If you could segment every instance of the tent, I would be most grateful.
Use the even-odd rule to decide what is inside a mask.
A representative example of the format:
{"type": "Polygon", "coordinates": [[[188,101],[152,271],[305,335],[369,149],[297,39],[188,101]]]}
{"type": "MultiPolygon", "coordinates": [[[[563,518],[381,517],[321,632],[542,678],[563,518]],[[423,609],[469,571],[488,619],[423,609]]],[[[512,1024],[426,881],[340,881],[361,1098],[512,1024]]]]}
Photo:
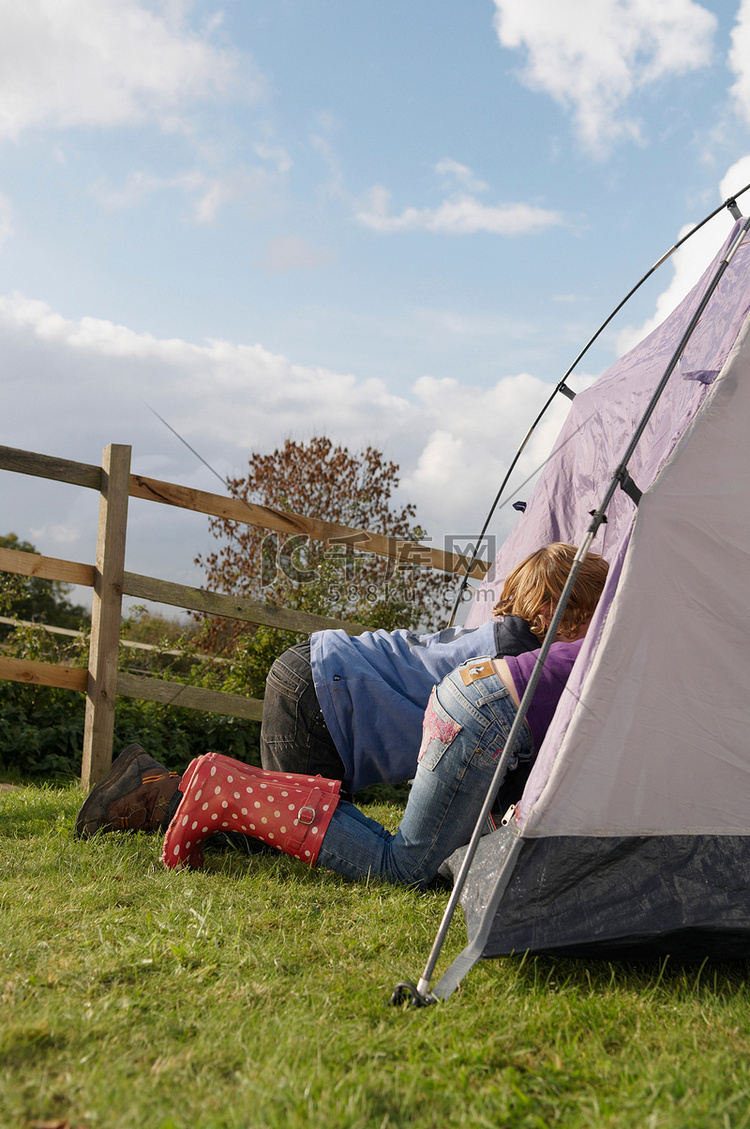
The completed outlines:
{"type": "MultiPolygon", "coordinates": [[[[611,561],[607,585],[582,650],[515,813],[507,826],[482,838],[460,898],[470,943],[433,991],[447,996],[477,958],[523,952],[614,957],[667,954],[688,958],[750,956],[750,254],[749,221],[739,219],[721,251],[691,292],[665,322],[573,401],[565,426],[519,520],[471,605],[468,625],[483,623],[508,571],[524,556],[552,540],[580,544],[657,387],[673,369],[626,466],[636,490],[616,489],[591,547],[611,561]],[[701,305],[706,305],[686,346],[682,347],[686,328],[701,305]]],[[[454,879],[466,847],[446,864],[454,879]]]]}

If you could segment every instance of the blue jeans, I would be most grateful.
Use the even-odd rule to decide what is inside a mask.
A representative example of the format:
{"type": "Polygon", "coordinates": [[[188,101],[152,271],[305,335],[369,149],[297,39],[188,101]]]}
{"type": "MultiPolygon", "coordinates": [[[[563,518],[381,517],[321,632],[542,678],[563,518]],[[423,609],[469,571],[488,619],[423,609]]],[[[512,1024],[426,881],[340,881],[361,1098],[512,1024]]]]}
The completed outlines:
{"type": "MultiPolygon", "coordinates": [[[[441,864],[455,849],[469,842],[517,710],[506,688],[495,673],[488,658],[468,660],[449,675],[433,690],[425,715],[422,741],[416,775],[402,822],[395,836],[350,803],[341,801],[326,832],[317,863],[355,880],[379,876],[392,883],[425,886],[435,877],[441,864]]],[[[525,725],[508,770],[532,759],[532,745],[529,730],[525,725]]]]}

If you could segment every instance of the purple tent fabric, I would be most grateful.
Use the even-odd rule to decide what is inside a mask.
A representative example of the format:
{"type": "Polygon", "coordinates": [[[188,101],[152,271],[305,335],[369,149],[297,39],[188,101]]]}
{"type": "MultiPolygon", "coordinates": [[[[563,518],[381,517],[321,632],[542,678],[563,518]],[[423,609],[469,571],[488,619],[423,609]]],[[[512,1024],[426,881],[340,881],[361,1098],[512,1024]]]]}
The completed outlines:
{"type": "MultiPolygon", "coordinates": [[[[536,548],[555,540],[580,543],[590,523],[590,512],[597,508],[652,395],[682,339],[686,327],[735,232],[693,290],[661,326],[603,375],[590,389],[576,397],[560,437],[523,514],[498,555],[495,569],[496,581],[486,581],[475,597],[469,624],[481,623],[491,612],[494,596],[508,570],[536,548]]],[[[630,475],[646,497],[703,405],[736,341],[750,310],[750,246],[746,241],[734,256],[666,387],[629,464],[630,475]]],[[[544,789],[585,687],[603,711],[615,708],[589,678],[628,553],[638,510],[630,498],[618,489],[593,547],[610,561],[610,575],[582,651],[539,754],[519,809],[524,822],[544,789]]],[[[607,678],[628,677],[637,693],[634,669],[623,669],[623,651],[608,655],[607,678]]],[[[692,518],[689,493],[668,516],[690,530],[692,518]]],[[[614,740],[588,732],[587,748],[614,740]]],[[[659,531],[651,534],[651,556],[658,551],[659,531]]],[[[545,821],[532,820],[536,834],[544,834],[545,821]]],[[[631,716],[626,705],[620,704],[622,724],[631,716]]],[[[732,478],[732,458],[723,473],[724,481],[732,478]]],[[[606,820],[599,833],[615,833],[606,820]]],[[[680,606],[668,614],[679,620],[680,606]]],[[[620,639],[627,633],[620,624],[620,639]]],[[[697,481],[687,491],[701,487],[697,481]]]]}
{"type": "MultiPolygon", "coordinates": [[[[489,619],[507,573],[530,553],[553,540],[580,544],[590,523],[589,513],[597,507],[652,394],[681,339],[685,329],[738,226],[739,220],[721,251],[693,289],[667,320],[574,400],[566,422],[527,505],[474,598],[465,623],[471,628],[489,619]]],[[[750,248],[744,244],[730,265],[689,343],[629,464],[630,475],[642,492],[650,486],[703,401],[709,388],[725,361],[750,308],[750,248]]],[[[593,548],[614,564],[630,536],[635,513],[632,501],[619,490],[615,495],[593,548]]],[[[602,611],[606,610],[614,584],[604,596],[602,611]]]]}

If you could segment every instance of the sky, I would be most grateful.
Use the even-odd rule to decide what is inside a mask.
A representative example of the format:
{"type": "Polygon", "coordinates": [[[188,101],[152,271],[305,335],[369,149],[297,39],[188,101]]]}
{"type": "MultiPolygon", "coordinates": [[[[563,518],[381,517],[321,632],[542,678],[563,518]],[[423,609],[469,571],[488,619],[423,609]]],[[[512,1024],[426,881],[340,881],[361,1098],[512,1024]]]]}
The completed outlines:
{"type": "MultiPolygon", "coordinates": [[[[750,180],[750,0],[339,0],[0,0],[0,444],[97,465],[108,443],[129,444],[134,472],[221,494],[220,478],[244,474],[249,455],[321,434],[356,451],[372,444],[400,465],[399,501],[411,502],[434,544],[475,536],[513,454],[542,404],[585,343],[629,289],[682,234],[750,180]]],[[[0,533],[14,532],[46,555],[93,563],[98,501],[93,492],[0,471],[0,533]]],[[[707,265],[732,224],[724,211],[661,267],[589,351],[569,383],[583,388],[673,309],[707,265]]],[[[205,517],[131,499],[126,569],[197,586],[203,579],[193,559],[214,546],[205,517]]],[[[564,418],[567,402],[559,396],[523,455],[509,500],[524,497],[564,418]]],[[[489,528],[500,542],[515,514],[507,503],[489,528]]]]}

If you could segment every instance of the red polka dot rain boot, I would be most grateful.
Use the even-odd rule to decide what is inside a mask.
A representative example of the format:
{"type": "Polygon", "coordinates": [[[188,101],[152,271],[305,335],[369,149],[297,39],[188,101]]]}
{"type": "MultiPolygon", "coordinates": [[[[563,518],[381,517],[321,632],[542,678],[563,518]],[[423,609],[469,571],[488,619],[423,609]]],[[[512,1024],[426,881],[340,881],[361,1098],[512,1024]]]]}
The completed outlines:
{"type": "Polygon", "coordinates": [[[209,753],[191,762],[181,781],[182,799],[166,833],[162,855],[163,864],[170,869],[184,864],[199,868],[203,863],[202,843],[217,831],[232,831],[246,834],[312,865],[316,862],[321,843],[339,801],[340,781],[305,775],[270,772],[234,761],[219,754],[209,753]]]}

